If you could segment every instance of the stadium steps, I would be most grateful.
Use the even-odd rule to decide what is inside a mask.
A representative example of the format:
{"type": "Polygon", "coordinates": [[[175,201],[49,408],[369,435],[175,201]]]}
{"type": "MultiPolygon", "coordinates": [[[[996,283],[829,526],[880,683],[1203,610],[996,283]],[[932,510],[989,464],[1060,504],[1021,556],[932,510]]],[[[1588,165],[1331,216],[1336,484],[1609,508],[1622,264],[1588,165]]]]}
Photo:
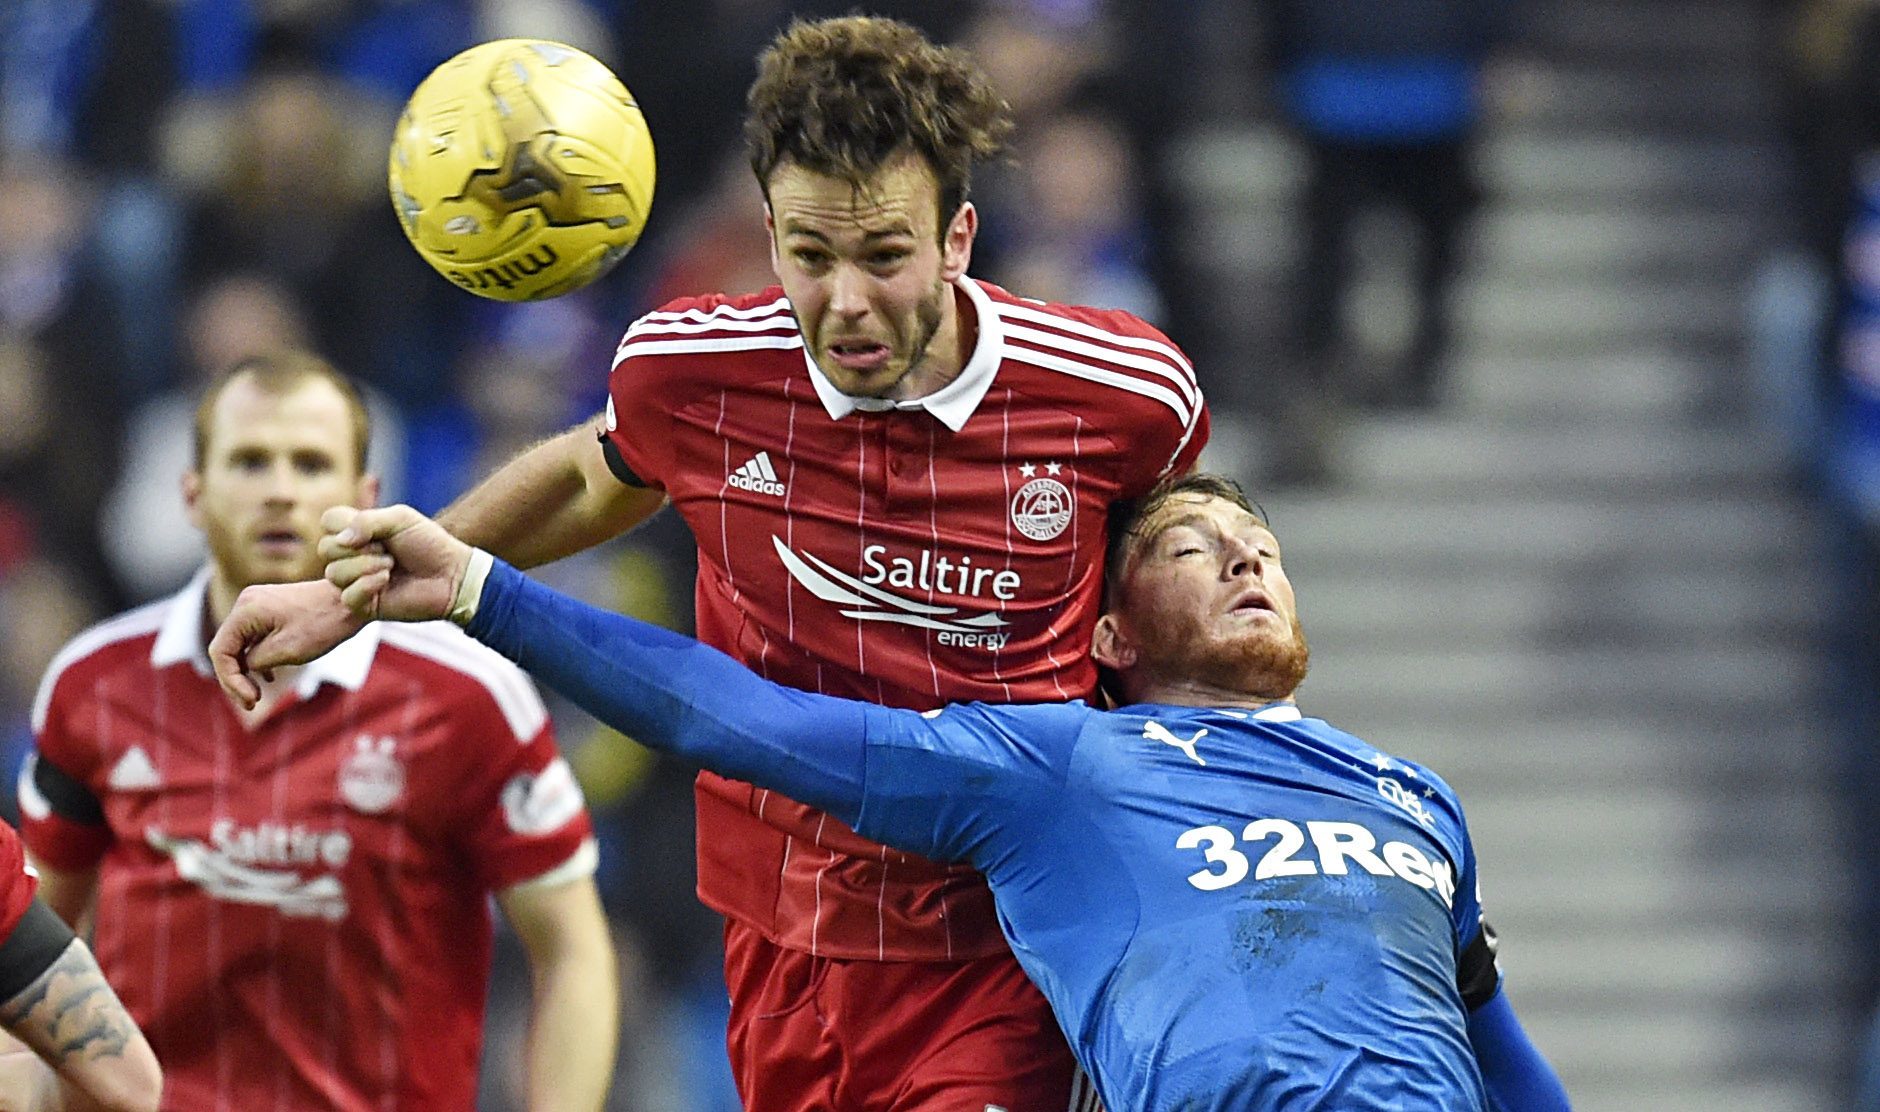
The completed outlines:
{"type": "MultiPolygon", "coordinates": [[[[1531,1031],[1565,1077],[1580,1112],[1822,1112],[1836,1107],[1852,1044],[1835,972],[1849,952],[1829,735],[1813,711],[1825,606],[1817,522],[1786,476],[1779,437],[1757,417],[1743,366],[1744,286],[1758,246],[1771,240],[1781,170],[1767,91],[1758,86],[1761,19],[1756,0],[1563,0],[1533,7],[1529,109],[1500,123],[1481,151],[1490,197],[1469,247],[1447,405],[1431,415],[1358,417],[1343,432],[1334,487],[1264,494],[1299,588],[1315,667],[1300,698],[1305,709],[1438,770],[1461,791],[1476,837],[1488,910],[1502,932],[1511,994],[1531,1031]]],[[[1271,349],[1297,235],[1298,157],[1275,126],[1224,112],[1193,130],[1170,165],[1202,205],[1184,243],[1199,266],[1242,295],[1201,366],[1271,349]]],[[[1227,411],[1210,465],[1241,466],[1235,438],[1252,423],[1227,411]]],[[[1361,281],[1358,303],[1385,317],[1401,306],[1361,281]]],[[[1260,398],[1234,382],[1216,396],[1260,398]]]]}

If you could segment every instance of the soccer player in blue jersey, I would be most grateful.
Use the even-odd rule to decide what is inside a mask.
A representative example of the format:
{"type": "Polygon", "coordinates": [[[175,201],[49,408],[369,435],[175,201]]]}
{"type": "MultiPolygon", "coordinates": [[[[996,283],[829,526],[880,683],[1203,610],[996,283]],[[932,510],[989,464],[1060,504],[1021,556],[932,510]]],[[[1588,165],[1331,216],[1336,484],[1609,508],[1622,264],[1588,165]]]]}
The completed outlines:
{"type": "MultiPolygon", "coordinates": [[[[1113,522],[1109,609],[1099,623],[1092,652],[1112,676],[1122,707],[961,705],[917,714],[774,686],[693,640],[558,596],[408,510],[331,511],[323,551],[349,605],[406,621],[450,616],[603,719],[644,741],[822,807],[875,839],[941,859],[969,861],[988,876],[1011,947],[1044,993],[1107,1107],[1122,1112],[1233,1110],[1559,1110],[1569,1106],[1561,1083],[1521,1029],[1505,997],[1477,896],[1475,855],[1454,792],[1435,774],[1301,713],[1292,700],[1308,655],[1276,538],[1235,485],[1211,476],[1189,476],[1163,486],[1113,522]]],[[[283,663],[266,639],[287,630],[310,584],[244,595],[213,648],[232,694],[246,702],[256,690],[241,668],[283,663]]]]}

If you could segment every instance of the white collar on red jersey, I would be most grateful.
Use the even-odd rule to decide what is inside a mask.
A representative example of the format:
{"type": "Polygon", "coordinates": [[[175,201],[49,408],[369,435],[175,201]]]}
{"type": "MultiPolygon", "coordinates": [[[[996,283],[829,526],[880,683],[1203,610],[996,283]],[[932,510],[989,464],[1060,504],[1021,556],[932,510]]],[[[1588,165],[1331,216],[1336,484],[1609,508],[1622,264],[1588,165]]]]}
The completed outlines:
{"type": "Polygon", "coordinates": [[[1004,335],[1001,321],[989,297],[975,280],[962,275],[955,284],[972,304],[977,320],[977,339],[973,352],[959,375],[934,393],[921,398],[900,400],[852,397],[839,391],[816,364],[807,345],[803,348],[813,386],[831,419],[840,420],[856,410],[876,412],[898,409],[903,410],[925,409],[955,433],[961,430],[988,390],[1003,359],[1004,335]]]}
{"type": "MultiPolygon", "coordinates": [[[[203,617],[210,572],[205,566],[172,600],[152,648],[150,662],[154,669],[187,662],[204,678],[214,675],[203,633],[203,617]]],[[[322,683],[333,683],[349,690],[357,690],[364,684],[380,640],[379,626],[371,624],[323,656],[301,667],[294,683],[301,698],[310,697],[322,683]]]]}

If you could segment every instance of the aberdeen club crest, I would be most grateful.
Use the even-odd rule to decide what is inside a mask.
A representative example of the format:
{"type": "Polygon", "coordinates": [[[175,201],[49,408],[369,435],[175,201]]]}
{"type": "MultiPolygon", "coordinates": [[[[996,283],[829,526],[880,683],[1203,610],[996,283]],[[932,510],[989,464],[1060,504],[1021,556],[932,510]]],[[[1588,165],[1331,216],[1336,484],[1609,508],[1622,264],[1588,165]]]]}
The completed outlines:
{"type": "Polygon", "coordinates": [[[1043,466],[1044,475],[1037,474],[1041,469],[1032,463],[1021,464],[1019,471],[1027,480],[1016,493],[1011,507],[1011,518],[1014,525],[1025,537],[1037,541],[1048,541],[1062,534],[1072,519],[1074,504],[1071,492],[1058,477],[1063,472],[1063,466],[1055,461],[1043,466]]]}
{"type": "Polygon", "coordinates": [[[338,786],[341,797],[352,809],[365,814],[382,813],[391,807],[402,795],[405,785],[405,769],[395,755],[396,743],[392,737],[374,737],[363,734],[355,739],[353,752],[341,763],[338,774],[338,786]]]}

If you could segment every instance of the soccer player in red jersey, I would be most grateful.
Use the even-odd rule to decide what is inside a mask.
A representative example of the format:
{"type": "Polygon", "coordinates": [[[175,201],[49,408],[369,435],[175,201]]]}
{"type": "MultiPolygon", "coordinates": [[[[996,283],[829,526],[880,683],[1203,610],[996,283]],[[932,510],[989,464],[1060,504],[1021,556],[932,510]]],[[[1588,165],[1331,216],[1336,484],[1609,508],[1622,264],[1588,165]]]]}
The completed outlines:
{"type": "Polygon", "coordinates": [[[39,877],[26,861],[14,828],[0,821],[0,1028],[17,1043],[0,1036],[0,1108],[37,1112],[57,1112],[69,1108],[102,1109],[108,1112],[146,1112],[157,1109],[163,1078],[151,1048],[110,987],[85,943],[35,896],[39,877]]]}
{"type": "MultiPolygon", "coordinates": [[[[1010,126],[1005,105],[968,60],[892,20],[853,17],[792,25],[762,55],[745,134],[764,196],[778,285],[753,296],[682,298],[634,322],[617,350],[605,417],[531,448],[439,516],[456,535],[524,567],[554,560],[620,533],[670,501],[691,527],[699,548],[698,635],[771,679],[814,691],[922,710],[961,700],[1060,701],[1091,696],[1097,677],[1087,654],[1101,591],[1107,506],[1194,464],[1209,424],[1190,363],[1166,337],[1128,313],[1042,304],[967,277],[979,217],[968,196],[972,164],[997,153],[1010,126]]],[[[1045,1002],[1004,945],[984,880],[969,870],[893,851],[780,794],[706,774],[697,786],[699,896],[725,915],[732,1069],[749,1111],[1064,1109],[1089,1099],[1045,1002]]],[[[227,624],[211,650],[223,675],[293,659],[352,628],[335,590],[307,585],[307,609],[280,629],[245,620],[227,624]]]]}
{"type": "Polygon", "coordinates": [[[189,514],[208,539],[209,566],[181,593],[107,621],[76,638],[51,664],[33,710],[37,751],[19,786],[25,841],[41,874],[41,898],[72,924],[92,919],[98,962],[144,1029],[168,1073],[164,1109],[469,1110],[473,1105],[492,942],[491,894],[523,941],[536,975],[529,1055],[530,1109],[597,1109],[610,1079],[618,1025],[613,950],[592,878],[596,855],[584,804],[535,689],[517,669],[445,625],[369,627],[297,672],[280,674],[255,712],[240,712],[218,691],[204,647],[243,586],[317,576],[318,517],[328,507],[376,495],[376,480],[365,473],[366,416],[351,385],[314,357],[286,353],[244,361],[207,392],[197,413],[195,467],[182,481],[189,514]]]}

